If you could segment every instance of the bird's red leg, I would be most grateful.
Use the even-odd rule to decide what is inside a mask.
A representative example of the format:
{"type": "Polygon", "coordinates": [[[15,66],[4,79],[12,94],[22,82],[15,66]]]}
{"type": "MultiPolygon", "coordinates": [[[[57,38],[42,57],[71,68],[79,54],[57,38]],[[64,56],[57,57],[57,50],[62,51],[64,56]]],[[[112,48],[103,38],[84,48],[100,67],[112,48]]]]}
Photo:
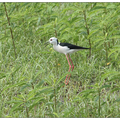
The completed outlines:
{"type": "MultiPolygon", "coordinates": [[[[68,56],[70,60],[70,61],[72,64],[72,72],[74,68],[74,66],[69,54],[68,55],[68,56]]],[[[70,75],[68,79],[68,81],[69,81],[71,74],[70,75]]]]}
{"type": "Polygon", "coordinates": [[[74,68],[74,66],[69,54],[68,55],[68,56],[70,60],[70,61],[72,64],[72,72],[74,68]]]}
{"type": "MultiPolygon", "coordinates": [[[[68,70],[68,73],[70,70],[71,69],[71,65],[67,56],[67,54],[66,54],[66,57],[69,65],[69,70],[68,70]]],[[[65,83],[67,85],[69,81],[69,79],[67,80],[68,77],[68,75],[66,76],[65,83]],[[67,80],[67,81],[66,80],[67,80]]]]}

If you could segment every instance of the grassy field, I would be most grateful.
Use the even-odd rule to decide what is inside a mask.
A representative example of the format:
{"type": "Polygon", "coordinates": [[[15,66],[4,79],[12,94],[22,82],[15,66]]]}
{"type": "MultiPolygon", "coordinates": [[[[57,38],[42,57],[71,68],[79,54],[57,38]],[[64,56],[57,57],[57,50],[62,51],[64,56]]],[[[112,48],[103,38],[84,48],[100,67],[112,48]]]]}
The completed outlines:
{"type": "Polygon", "coordinates": [[[120,117],[120,3],[0,3],[0,69],[0,88],[1,92],[0,97],[0,117],[44,117],[42,118],[55,117],[85,118],[112,117],[120,117]],[[69,66],[65,55],[56,52],[51,45],[46,46],[45,43],[49,38],[54,36],[57,37],[60,42],[67,42],[85,47],[91,47],[91,50],[83,50],[72,54],[71,57],[74,63],[75,68],[71,74],[69,85],[65,85],[64,82],[65,78],[68,73],[69,66]]]}

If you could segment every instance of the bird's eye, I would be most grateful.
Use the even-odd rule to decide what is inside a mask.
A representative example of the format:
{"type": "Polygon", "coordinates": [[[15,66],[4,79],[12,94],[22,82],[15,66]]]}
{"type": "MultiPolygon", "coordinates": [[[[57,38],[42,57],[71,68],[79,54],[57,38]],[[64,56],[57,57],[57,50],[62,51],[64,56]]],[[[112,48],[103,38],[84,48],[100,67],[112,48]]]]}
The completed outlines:
{"type": "Polygon", "coordinates": [[[52,41],[52,39],[49,40],[52,41]]]}

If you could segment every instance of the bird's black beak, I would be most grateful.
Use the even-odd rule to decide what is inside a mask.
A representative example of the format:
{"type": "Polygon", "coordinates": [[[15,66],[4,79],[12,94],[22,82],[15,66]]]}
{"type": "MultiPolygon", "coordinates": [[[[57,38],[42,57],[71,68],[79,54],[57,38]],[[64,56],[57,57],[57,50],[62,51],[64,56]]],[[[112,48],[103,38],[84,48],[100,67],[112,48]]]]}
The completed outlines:
{"type": "Polygon", "coordinates": [[[44,43],[45,47],[48,45],[49,45],[49,41],[47,41],[44,43]]]}

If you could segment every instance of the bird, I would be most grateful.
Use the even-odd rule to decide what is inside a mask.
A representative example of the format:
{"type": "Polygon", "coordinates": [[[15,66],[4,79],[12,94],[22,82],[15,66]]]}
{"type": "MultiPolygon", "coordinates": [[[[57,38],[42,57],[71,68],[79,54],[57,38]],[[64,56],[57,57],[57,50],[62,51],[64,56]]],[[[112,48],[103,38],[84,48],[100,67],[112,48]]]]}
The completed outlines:
{"type": "MultiPolygon", "coordinates": [[[[59,40],[55,37],[51,37],[48,42],[51,44],[53,44],[54,51],[55,49],[57,52],[65,54],[66,57],[69,65],[69,69],[68,72],[70,72],[70,70],[73,71],[74,67],[73,63],[70,57],[69,53],[77,52],[77,51],[85,49],[91,49],[89,48],[83,47],[75,45],[68,43],[61,43],[57,41],[59,40]],[[70,63],[71,61],[71,65],[70,63]]],[[[68,85],[71,74],[68,76],[68,73],[65,80],[65,85],[68,85]]]]}

